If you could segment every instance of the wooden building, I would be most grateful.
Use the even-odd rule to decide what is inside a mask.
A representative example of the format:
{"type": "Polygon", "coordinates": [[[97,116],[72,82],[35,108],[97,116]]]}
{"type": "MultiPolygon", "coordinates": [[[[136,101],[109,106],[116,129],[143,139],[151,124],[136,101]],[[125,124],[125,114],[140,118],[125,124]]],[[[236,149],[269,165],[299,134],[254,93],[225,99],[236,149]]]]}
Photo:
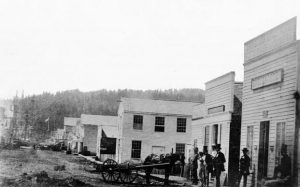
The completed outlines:
{"type": "Polygon", "coordinates": [[[248,181],[248,186],[261,186],[261,182],[264,178],[273,176],[274,168],[280,164],[282,143],[287,145],[288,154],[292,160],[292,178],[294,186],[300,186],[299,168],[299,145],[300,141],[299,136],[299,114],[300,66],[300,42],[296,38],[296,17],[282,24],[258,36],[244,44],[244,77],[243,100],[241,139],[241,144],[240,148],[246,147],[250,150],[249,155],[251,158],[251,167],[253,174],[248,181]]]}
{"type": "Polygon", "coordinates": [[[93,155],[96,155],[99,159],[103,161],[107,158],[111,158],[115,159],[117,154],[116,145],[117,140],[118,136],[117,120],[117,116],[112,116],[94,115],[82,114],[81,117],[81,123],[83,126],[83,147],[93,155]],[[114,151],[107,152],[108,147],[102,147],[102,151],[101,148],[101,143],[102,143],[105,138],[107,141],[114,142],[112,146],[114,146],[114,151]],[[111,153],[112,154],[107,154],[107,153],[111,153]]]}
{"type": "Polygon", "coordinates": [[[13,102],[10,100],[0,100],[0,144],[5,144],[9,143],[12,139],[13,133],[12,119],[14,114],[12,113],[14,112],[13,107],[13,102]]]}
{"type": "Polygon", "coordinates": [[[118,123],[120,142],[118,162],[123,162],[127,160],[144,160],[150,153],[159,154],[171,153],[171,151],[187,154],[187,145],[190,144],[191,133],[192,107],[196,103],[159,100],[128,98],[121,98],[118,113],[119,121],[118,123]]]}
{"type": "Polygon", "coordinates": [[[224,154],[226,159],[225,168],[229,185],[233,184],[236,180],[238,169],[239,152],[240,142],[241,116],[242,102],[242,93],[243,83],[235,81],[235,72],[230,72],[226,74],[210,81],[205,84],[205,104],[196,105],[194,108],[192,126],[192,139],[194,147],[198,147],[201,152],[204,146],[208,146],[209,153],[212,153],[212,145],[221,144],[222,150],[221,150],[224,154]]]}
{"type": "Polygon", "coordinates": [[[80,144],[80,138],[82,139],[79,134],[78,136],[80,124],[80,118],[66,117],[64,117],[64,133],[65,141],[64,141],[66,146],[72,150],[72,152],[78,152],[80,144]]]}

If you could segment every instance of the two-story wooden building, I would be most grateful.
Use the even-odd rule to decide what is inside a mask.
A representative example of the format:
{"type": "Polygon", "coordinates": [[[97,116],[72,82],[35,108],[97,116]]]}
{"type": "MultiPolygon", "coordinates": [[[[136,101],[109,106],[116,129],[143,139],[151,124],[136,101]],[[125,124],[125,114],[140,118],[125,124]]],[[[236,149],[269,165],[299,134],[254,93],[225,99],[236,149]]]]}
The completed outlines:
{"type": "Polygon", "coordinates": [[[192,126],[192,143],[194,147],[198,147],[201,152],[204,145],[207,146],[210,154],[212,151],[212,145],[221,144],[222,150],[221,150],[224,154],[226,159],[225,168],[228,179],[228,183],[231,185],[235,182],[238,170],[238,167],[240,140],[242,98],[242,93],[243,83],[235,81],[235,72],[231,72],[207,82],[205,85],[205,104],[196,105],[194,108],[192,126]]]}
{"type": "Polygon", "coordinates": [[[281,155],[280,153],[283,144],[287,145],[287,151],[292,160],[291,168],[293,183],[294,186],[299,186],[300,182],[299,171],[300,167],[299,162],[300,157],[299,146],[300,145],[299,132],[300,125],[299,120],[300,113],[299,104],[300,78],[300,42],[296,38],[296,18],[294,18],[264,33],[245,43],[244,48],[244,75],[242,129],[241,132],[241,149],[246,146],[250,150],[249,155],[251,158],[251,168],[254,172],[253,176],[248,181],[248,185],[261,186],[262,178],[273,177],[274,168],[280,164],[281,155]]]}
{"type": "Polygon", "coordinates": [[[186,154],[188,144],[190,144],[191,133],[192,107],[197,103],[159,100],[144,99],[126,98],[121,98],[118,113],[118,126],[120,134],[119,151],[119,156],[117,160],[120,162],[133,159],[144,160],[150,153],[159,154],[171,153],[172,151],[186,154]]]}

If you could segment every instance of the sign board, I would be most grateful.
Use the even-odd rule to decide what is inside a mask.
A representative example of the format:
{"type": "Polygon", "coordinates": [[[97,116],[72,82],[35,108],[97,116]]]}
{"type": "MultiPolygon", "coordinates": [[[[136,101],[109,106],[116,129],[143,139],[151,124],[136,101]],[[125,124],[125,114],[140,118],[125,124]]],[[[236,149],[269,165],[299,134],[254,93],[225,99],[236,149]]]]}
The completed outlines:
{"type": "Polygon", "coordinates": [[[274,71],[263,75],[252,79],[251,82],[251,86],[252,90],[255,90],[264,87],[274,84],[279,83],[283,81],[283,69],[279,69],[279,70],[274,71]]]}
{"type": "Polygon", "coordinates": [[[100,153],[103,154],[116,154],[116,138],[114,138],[102,137],[101,140],[100,153]]]}
{"type": "Polygon", "coordinates": [[[219,105],[221,106],[213,107],[208,109],[208,114],[219,113],[220,112],[224,112],[225,110],[225,105],[219,105]]]}

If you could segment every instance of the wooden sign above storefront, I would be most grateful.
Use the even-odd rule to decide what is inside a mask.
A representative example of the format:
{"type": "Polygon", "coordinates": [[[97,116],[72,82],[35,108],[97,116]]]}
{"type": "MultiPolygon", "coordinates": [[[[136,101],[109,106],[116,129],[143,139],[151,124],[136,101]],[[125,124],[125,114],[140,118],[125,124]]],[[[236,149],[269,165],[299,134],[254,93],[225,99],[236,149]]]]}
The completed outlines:
{"type": "Polygon", "coordinates": [[[251,86],[252,90],[255,90],[261,88],[278,83],[279,83],[283,81],[283,69],[278,69],[280,70],[273,71],[258,77],[252,79],[251,82],[251,86]]]}
{"type": "Polygon", "coordinates": [[[220,112],[224,112],[225,110],[225,105],[221,105],[216,107],[210,108],[208,110],[208,114],[211,114],[220,112]]]}

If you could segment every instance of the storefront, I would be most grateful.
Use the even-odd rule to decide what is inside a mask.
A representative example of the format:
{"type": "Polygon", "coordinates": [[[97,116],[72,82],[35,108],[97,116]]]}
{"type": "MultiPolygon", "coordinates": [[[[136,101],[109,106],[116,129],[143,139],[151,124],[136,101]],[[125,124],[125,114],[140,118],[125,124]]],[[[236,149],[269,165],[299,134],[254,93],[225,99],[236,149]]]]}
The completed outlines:
{"type": "Polygon", "coordinates": [[[227,180],[227,184],[232,185],[236,179],[238,168],[239,150],[240,142],[241,112],[242,102],[241,104],[242,96],[242,91],[243,83],[235,81],[235,72],[230,72],[206,83],[205,98],[205,104],[201,104],[194,107],[192,126],[192,134],[194,146],[199,148],[200,152],[204,146],[208,146],[209,153],[212,153],[212,145],[221,144],[222,150],[221,150],[224,154],[226,159],[225,170],[227,180]]]}
{"type": "Polygon", "coordinates": [[[262,186],[261,181],[267,177],[273,177],[275,167],[280,165],[282,145],[287,145],[287,152],[292,161],[291,171],[293,176],[293,183],[297,186],[299,163],[298,144],[299,138],[298,134],[299,122],[299,110],[297,114],[297,107],[299,107],[299,78],[300,74],[299,69],[299,51],[300,47],[299,42],[296,38],[296,17],[272,29],[245,43],[244,77],[243,100],[241,139],[240,149],[246,147],[250,150],[249,155],[251,159],[251,170],[253,173],[248,181],[248,186],[262,186]]]}

